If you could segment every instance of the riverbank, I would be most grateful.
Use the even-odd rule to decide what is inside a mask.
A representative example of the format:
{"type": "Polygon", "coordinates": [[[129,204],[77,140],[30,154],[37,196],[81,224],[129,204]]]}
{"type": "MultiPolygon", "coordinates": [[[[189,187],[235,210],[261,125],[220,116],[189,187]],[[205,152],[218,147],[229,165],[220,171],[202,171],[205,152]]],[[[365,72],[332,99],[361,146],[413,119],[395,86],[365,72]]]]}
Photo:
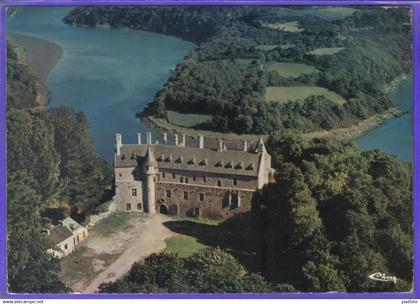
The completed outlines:
{"type": "MultiPolygon", "coordinates": [[[[400,116],[404,113],[398,108],[394,107],[383,113],[374,115],[365,120],[362,121],[357,124],[347,128],[341,128],[333,130],[327,130],[308,133],[304,133],[302,137],[309,139],[319,138],[326,139],[331,139],[341,141],[348,141],[359,137],[382,124],[387,120],[396,117],[400,116]]],[[[264,134],[246,134],[226,133],[204,130],[200,130],[182,127],[172,124],[165,120],[149,116],[142,119],[150,127],[157,129],[159,133],[167,132],[172,133],[185,134],[191,137],[195,137],[201,134],[207,138],[229,140],[247,140],[255,143],[261,136],[264,140],[268,139],[269,135],[264,134]]]]}
{"type": "Polygon", "coordinates": [[[36,100],[40,107],[46,107],[48,103],[48,91],[45,85],[48,75],[62,57],[63,51],[60,46],[50,41],[40,38],[18,34],[12,34],[7,37],[10,39],[16,44],[23,48],[24,52],[24,61],[28,66],[31,73],[37,78],[36,87],[37,95],[36,100]]]}

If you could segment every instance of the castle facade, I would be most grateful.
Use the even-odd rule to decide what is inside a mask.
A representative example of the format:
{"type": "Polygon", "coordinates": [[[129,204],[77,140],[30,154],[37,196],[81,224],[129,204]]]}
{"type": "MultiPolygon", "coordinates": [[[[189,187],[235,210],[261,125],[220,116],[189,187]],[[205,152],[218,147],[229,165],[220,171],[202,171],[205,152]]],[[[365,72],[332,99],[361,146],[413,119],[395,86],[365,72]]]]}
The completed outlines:
{"type": "Polygon", "coordinates": [[[152,133],[146,133],[146,142],[142,143],[141,134],[137,133],[137,144],[123,144],[121,134],[115,134],[115,185],[117,210],[129,212],[143,212],[151,214],[159,213],[172,215],[203,216],[210,218],[228,217],[236,213],[243,212],[250,210],[253,193],[272,180],[274,171],[271,167],[271,157],[267,152],[262,138],[256,143],[242,142],[242,147],[234,149],[228,149],[225,143],[220,140],[213,146],[204,143],[208,141],[200,134],[191,145],[186,145],[186,135],[173,135],[173,143],[168,143],[168,135],[163,133],[163,143],[156,142],[152,143],[152,133]]]}

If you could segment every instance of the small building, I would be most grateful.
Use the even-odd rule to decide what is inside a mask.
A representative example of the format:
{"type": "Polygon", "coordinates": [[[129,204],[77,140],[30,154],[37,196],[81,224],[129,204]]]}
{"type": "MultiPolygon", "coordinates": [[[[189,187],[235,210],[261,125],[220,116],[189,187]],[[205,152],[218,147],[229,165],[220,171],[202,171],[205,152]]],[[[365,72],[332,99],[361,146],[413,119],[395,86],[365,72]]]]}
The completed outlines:
{"type": "Polygon", "coordinates": [[[142,143],[141,134],[137,134],[137,144],[123,144],[121,135],[116,133],[115,152],[115,181],[117,210],[128,212],[144,212],[150,214],[160,213],[173,215],[200,216],[212,218],[220,218],[229,217],[237,213],[245,212],[251,210],[251,204],[253,193],[274,179],[274,170],[271,166],[271,157],[267,151],[262,139],[252,144],[247,141],[240,142],[236,141],[237,147],[231,147],[222,140],[212,143],[201,135],[192,139],[192,144],[187,144],[185,135],[174,134],[174,142],[169,144],[167,134],[163,133],[163,142],[152,143],[151,133],[147,132],[146,137],[146,143],[142,143]]]}
{"type": "Polygon", "coordinates": [[[57,257],[61,258],[73,252],[80,242],[87,238],[88,232],[86,228],[74,220],[70,217],[68,217],[63,220],[56,226],[48,230],[47,231],[47,238],[55,244],[55,248],[51,248],[46,251],[57,257]]]}

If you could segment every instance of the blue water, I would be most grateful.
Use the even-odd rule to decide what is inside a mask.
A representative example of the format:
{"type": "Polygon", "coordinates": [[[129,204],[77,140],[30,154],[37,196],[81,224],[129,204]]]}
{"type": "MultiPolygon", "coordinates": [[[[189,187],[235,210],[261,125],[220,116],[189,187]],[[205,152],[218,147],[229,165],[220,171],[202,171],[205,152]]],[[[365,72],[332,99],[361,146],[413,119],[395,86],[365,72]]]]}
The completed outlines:
{"type": "Polygon", "coordinates": [[[384,152],[396,155],[399,159],[412,161],[413,157],[413,106],[412,83],[412,78],[408,78],[401,81],[398,87],[389,94],[389,96],[395,106],[408,113],[400,117],[388,120],[382,125],[369,132],[363,136],[355,140],[359,147],[367,150],[378,149],[384,152]]]}
{"type": "MultiPolygon", "coordinates": [[[[27,7],[18,9],[16,14],[9,14],[7,25],[8,32],[23,34],[44,38],[60,45],[63,49],[63,57],[49,75],[46,85],[52,96],[49,107],[64,105],[84,112],[88,118],[96,151],[110,161],[113,157],[113,149],[114,133],[119,132],[123,134],[123,142],[135,142],[135,132],[146,130],[141,121],[135,117],[135,113],[140,112],[162,86],[170,75],[170,71],[193,48],[193,44],[174,37],[140,31],[105,29],[92,29],[66,26],[61,20],[72,8],[63,7],[27,7]]],[[[354,141],[363,149],[377,149],[394,154],[399,158],[405,160],[412,160],[413,155],[412,80],[407,78],[401,82],[397,89],[390,93],[390,97],[394,104],[409,113],[398,118],[389,120],[379,127],[354,141]]]]}
{"type": "Polygon", "coordinates": [[[50,107],[67,106],[84,112],[88,119],[95,149],[98,153],[109,160],[113,159],[114,134],[119,131],[123,136],[123,142],[134,143],[138,131],[145,132],[146,128],[136,116],[153,98],[155,94],[168,79],[170,72],[194,46],[194,44],[174,37],[140,31],[82,28],[65,25],[61,20],[71,9],[66,7],[27,7],[18,9],[16,14],[9,13],[7,28],[8,33],[18,33],[47,39],[63,47],[63,57],[49,75],[46,84],[51,96],[50,107]]]}

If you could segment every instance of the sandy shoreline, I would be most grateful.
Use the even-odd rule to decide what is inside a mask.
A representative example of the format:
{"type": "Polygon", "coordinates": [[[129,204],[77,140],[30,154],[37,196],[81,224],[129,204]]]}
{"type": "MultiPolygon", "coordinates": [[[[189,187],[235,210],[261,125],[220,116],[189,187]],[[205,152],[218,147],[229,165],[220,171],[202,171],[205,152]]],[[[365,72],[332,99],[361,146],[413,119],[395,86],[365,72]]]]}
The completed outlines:
{"type": "MultiPolygon", "coordinates": [[[[346,141],[358,138],[373,129],[379,126],[389,119],[400,116],[404,113],[398,109],[399,108],[394,107],[383,113],[374,115],[354,125],[347,128],[343,128],[305,133],[302,134],[303,137],[309,139],[318,138],[331,139],[341,141],[346,141]]],[[[161,132],[178,133],[185,134],[188,136],[196,137],[198,134],[202,134],[208,138],[230,140],[236,139],[237,140],[242,140],[257,141],[260,136],[265,140],[268,139],[269,135],[225,133],[202,130],[197,130],[174,125],[162,119],[158,119],[153,117],[144,117],[143,121],[161,132]]]]}
{"type": "Polygon", "coordinates": [[[31,72],[35,76],[44,84],[50,72],[58,62],[61,58],[63,52],[61,46],[58,45],[50,41],[40,38],[29,36],[17,34],[12,34],[8,36],[19,45],[24,48],[26,54],[27,62],[31,72]]]}

